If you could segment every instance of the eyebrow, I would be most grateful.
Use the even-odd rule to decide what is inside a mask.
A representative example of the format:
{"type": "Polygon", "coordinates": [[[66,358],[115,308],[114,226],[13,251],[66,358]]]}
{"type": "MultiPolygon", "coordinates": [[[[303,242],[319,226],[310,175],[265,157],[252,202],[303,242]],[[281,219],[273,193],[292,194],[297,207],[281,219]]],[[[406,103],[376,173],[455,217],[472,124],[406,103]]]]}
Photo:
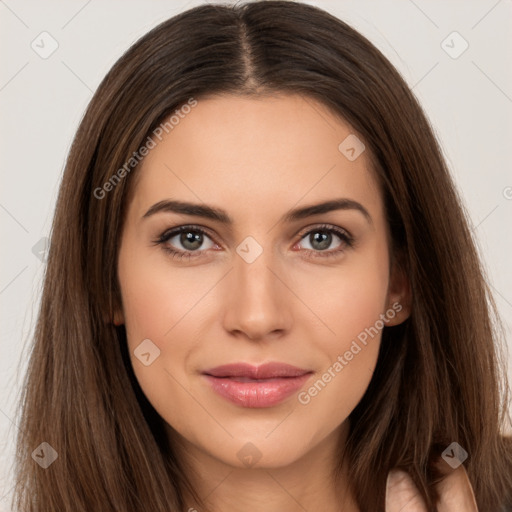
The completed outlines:
{"type": "MultiPolygon", "coordinates": [[[[207,205],[167,199],[160,201],[149,208],[142,218],[147,218],[155,214],[163,212],[167,212],[207,218],[229,226],[233,226],[234,222],[226,211],[212,206],[207,205]]],[[[367,209],[360,203],[351,199],[344,198],[330,200],[320,203],[290,210],[281,217],[280,222],[291,222],[337,210],[354,210],[360,212],[370,224],[373,224],[372,218],[367,209]]]]}

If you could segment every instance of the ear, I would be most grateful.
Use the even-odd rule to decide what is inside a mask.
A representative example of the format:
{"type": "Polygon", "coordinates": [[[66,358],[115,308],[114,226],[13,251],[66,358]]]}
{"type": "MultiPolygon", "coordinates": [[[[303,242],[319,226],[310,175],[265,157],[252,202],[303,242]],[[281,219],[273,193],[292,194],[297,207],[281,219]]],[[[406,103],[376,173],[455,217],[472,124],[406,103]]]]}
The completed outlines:
{"type": "Polygon", "coordinates": [[[388,321],[387,325],[392,326],[401,324],[409,317],[411,312],[412,296],[410,281],[404,263],[396,258],[393,258],[390,274],[387,297],[387,309],[392,308],[396,312],[395,316],[388,321]]]}
{"type": "Polygon", "coordinates": [[[124,316],[122,310],[119,308],[120,309],[116,309],[113,316],[112,322],[115,326],[119,326],[124,324],[124,316]]]}

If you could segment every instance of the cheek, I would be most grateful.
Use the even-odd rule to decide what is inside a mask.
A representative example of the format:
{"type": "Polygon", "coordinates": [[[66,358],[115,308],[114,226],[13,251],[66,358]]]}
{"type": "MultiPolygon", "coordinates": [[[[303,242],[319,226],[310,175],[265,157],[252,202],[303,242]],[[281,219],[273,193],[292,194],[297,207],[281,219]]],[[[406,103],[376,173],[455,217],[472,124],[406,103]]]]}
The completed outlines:
{"type": "Polygon", "coordinates": [[[170,265],[157,251],[145,252],[134,247],[133,251],[127,250],[121,253],[119,260],[119,280],[121,287],[125,325],[127,333],[128,341],[132,349],[144,339],[150,339],[162,350],[164,341],[172,337],[174,330],[191,310],[200,297],[201,290],[194,291],[193,280],[193,275],[181,272],[172,272],[170,265]]]}
{"type": "MultiPolygon", "coordinates": [[[[298,397],[299,403],[305,407],[326,432],[345,420],[361,399],[369,384],[374,371],[378,355],[383,324],[382,315],[386,314],[387,308],[386,299],[389,280],[388,262],[386,245],[382,242],[373,244],[372,250],[368,250],[349,260],[335,271],[324,275],[316,275],[316,292],[311,299],[311,309],[316,311],[322,322],[321,328],[315,321],[315,329],[310,332],[311,338],[323,355],[323,364],[315,378],[298,397]]],[[[310,276],[302,282],[304,289],[312,289],[310,276]]]]}
{"type": "MultiPolygon", "coordinates": [[[[364,341],[365,333],[375,325],[387,308],[386,300],[389,281],[389,265],[385,240],[372,242],[364,251],[350,253],[345,261],[337,267],[315,270],[313,274],[301,277],[300,284],[303,296],[308,298],[311,310],[315,312],[322,323],[320,330],[324,336],[312,336],[332,361],[349,349],[353,340],[357,339],[364,341]]],[[[318,322],[314,321],[315,329],[319,329],[318,322]]],[[[373,345],[378,345],[378,338],[373,345]]],[[[365,357],[360,355],[359,360],[365,357]]]]}
{"type": "Polygon", "coordinates": [[[179,428],[184,418],[198,413],[193,408],[193,402],[180,384],[186,381],[185,369],[187,358],[195,337],[191,330],[194,326],[194,306],[206,290],[191,291],[192,275],[185,277],[176,272],[172,273],[164,260],[149,262],[150,258],[138,258],[136,248],[130,255],[122,254],[119,261],[119,279],[121,286],[124,318],[129,354],[135,376],[146,397],[152,405],[167,422],[179,428]],[[144,365],[144,358],[140,359],[137,354],[149,353],[149,365],[144,365]],[[143,340],[151,340],[150,344],[145,341],[147,349],[140,351],[143,340]]]}
{"type": "MultiPolygon", "coordinates": [[[[125,323],[129,342],[134,342],[140,337],[152,339],[157,345],[163,336],[170,331],[184,313],[184,303],[183,296],[178,294],[174,286],[166,280],[165,274],[158,274],[159,278],[153,278],[150,270],[139,272],[125,280],[122,288],[125,323]]],[[[157,273],[157,269],[153,269],[153,273],[157,273]]]]}
{"type": "Polygon", "coordinates": [[[199,271],[195,268],[173,268],[172,261],[160,250],[148,249],[128,236],[121,247],[118,264],[118,275],[121,291],[124,320],[129,351],[135,373],[145,393],[149,396],[162,394],[162,390],[169,389],[169,384],[178,386],[167,371],[182,382],[185,372],[189,370],[188,366],[190,354],[203,337],[199,334],[205,314],[205,306],[208,302],[207,294],[217,280],[212,274],[211,270],[199,271]],[[134,353],[144,340],[150,340],[159,351],[159,355],[150,366],[143,366],[134,353]]]}

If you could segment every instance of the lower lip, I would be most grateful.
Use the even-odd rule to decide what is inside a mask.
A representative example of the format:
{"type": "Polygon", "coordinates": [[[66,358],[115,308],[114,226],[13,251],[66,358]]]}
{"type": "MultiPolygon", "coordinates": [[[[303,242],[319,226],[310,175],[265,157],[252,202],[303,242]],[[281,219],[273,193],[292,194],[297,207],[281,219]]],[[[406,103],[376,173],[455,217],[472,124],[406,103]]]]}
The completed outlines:
{"type": "Polygon", "coordinates": [[[306,381],[311,376],[311,372],[301,376],[295,377],[287,377],[248,382],[240,382],[231,378],[223,378],[204,375],[214,391],[234,404],[249,408],[260,408],[271,407],[280,403],[300,389],[306,381]]]}

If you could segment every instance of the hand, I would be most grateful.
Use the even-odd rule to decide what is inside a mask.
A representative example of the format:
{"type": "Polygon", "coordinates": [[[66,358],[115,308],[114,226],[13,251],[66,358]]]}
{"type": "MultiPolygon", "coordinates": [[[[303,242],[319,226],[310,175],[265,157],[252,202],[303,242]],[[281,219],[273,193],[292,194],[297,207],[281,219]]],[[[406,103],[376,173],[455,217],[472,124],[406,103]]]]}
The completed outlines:
{"type": "MultiPolygon", "coordinates": [[[[442,480],[437,486],[440,496],[440,500],[438,507],[438,512],[478,512],[473,490],[463,465],[461,465],[442,480]]],[[[401,470],[391,470],[388,476],[386,491],[385,512],[427,512],[426,506],[417,489],[409,475],[401,470]]]]}

